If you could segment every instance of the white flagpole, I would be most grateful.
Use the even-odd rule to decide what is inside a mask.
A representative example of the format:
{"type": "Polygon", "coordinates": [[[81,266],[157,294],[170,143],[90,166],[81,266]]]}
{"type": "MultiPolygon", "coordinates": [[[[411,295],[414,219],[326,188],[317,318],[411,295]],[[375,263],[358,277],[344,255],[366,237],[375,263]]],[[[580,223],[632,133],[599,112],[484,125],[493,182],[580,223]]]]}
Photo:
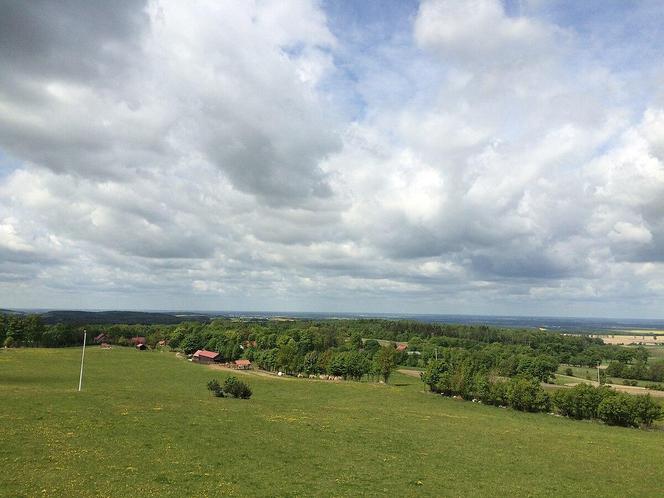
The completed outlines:
{"type": "Polygon", "coordinates": [[[85,352],[86,340],[87,333],[84,329],[84,340],[82,352],[81,363],[80,373],[78,391],[80,392],[82,387],[83,369],[83,365],[85,352]]]}

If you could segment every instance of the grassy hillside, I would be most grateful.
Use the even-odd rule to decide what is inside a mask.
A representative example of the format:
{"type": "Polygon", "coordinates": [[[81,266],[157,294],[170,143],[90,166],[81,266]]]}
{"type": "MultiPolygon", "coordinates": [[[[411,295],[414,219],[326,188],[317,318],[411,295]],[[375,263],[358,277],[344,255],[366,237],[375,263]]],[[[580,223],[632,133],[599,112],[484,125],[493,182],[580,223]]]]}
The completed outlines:
{"type": "Polygon", "coordinates": [[[137,495],[336,496],[382,495],[399,496],[560,495],[661,496],[664,492],[660,466],[664,453],[664,433],[610,427],[588,422],[576,422],[543,414],[527,414],[448,399],[424,393],[418,379],[396,375],[393,385],[338,383],[246,375],[255,392],[252,400],[212,399],[204,385],[209,379],[226,375],[175,357],[172,353],[144,352],[118,348],[108,351],[89,347],[84,392],[77,393],[79,349],[34,349],[0,350],[0,467],[0,495],[11,496],[137,495]]]}

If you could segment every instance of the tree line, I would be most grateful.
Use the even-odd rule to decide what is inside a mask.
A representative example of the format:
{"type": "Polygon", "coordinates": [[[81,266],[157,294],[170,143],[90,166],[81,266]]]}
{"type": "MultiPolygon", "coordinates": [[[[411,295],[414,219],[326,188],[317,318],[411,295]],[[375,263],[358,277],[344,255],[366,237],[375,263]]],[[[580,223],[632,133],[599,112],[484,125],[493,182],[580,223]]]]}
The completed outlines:
{"type": "Polygon", "coordinates": [[[421,375],[422,381],[428,386],[430,391],[447,396],[457,396],[467,400],[474,400],[490,405],[508,407],[521,411],[536,412],[554,412],[560,415],[576,419],[598,419],[608,424],[628,427],[651,426],[654,421],[661,419],[663,415],[661,406],[653,401],[650,396],[635,396],[618,392],[605,386],[596,387],[586,384],[580,384],[572,388],[561,388],[549,393],[541,386],[541,379],[530,372],[522,372],[511,378],[502,377],[466,356],[456,361],[442,360],[432,361],[421,375]]]}

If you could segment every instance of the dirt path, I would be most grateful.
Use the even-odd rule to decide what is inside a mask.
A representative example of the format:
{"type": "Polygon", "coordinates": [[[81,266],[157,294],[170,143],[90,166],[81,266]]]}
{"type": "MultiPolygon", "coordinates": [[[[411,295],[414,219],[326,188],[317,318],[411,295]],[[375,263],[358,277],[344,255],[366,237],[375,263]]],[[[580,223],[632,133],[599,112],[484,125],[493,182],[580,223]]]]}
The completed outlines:
{"type": "Polygon", "coordinates": [[[398,369],[397,372],[403,374],[407,376],[416,378],[420,379],[420,371],[405,369],[398,369]]]}
{"type": "Polygon", "coordinates": [[[253,376],[266,377],[271,379],[286,380],[292,380],[297,377],[279,376],[275,374],[260,370],[241,370],[228,367],[221,365],[211,364],[207,367],[213,370],[220,370],[229,373],[234,373],[242,375],[253,376]]]}

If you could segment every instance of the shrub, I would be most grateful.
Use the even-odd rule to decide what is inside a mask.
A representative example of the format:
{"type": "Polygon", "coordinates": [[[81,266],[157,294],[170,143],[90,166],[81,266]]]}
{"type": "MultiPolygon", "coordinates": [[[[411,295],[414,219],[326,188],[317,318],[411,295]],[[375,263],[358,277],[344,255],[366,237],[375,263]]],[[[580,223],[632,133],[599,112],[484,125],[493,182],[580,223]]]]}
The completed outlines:
{"type": "Polygon", "coordinates": [[[224,397],[224,393],[222,388],[218,381],[215,378],[207,383],[207,387],[215,397],[224,397]]]}
{"type": "Polygon", "coordinates": [[[251,397],[252,393],[251,389],[247,384],[233,376],[231,376],[225,380],[223,387],[224,392],[236,398],[247,399],[251,397]]]}
{"type": "Polygon", "coordinates": [[[572,368],[570,367],[569,367],[565,369],[565,375],[569,376],[573,376],[574,373],[572,368]]]}
{"type": "Polygon", "coordinates": [[[541,386],[539,380],[533,377],[516,377],[511,379],[507,384],[507,399],[511,407],[518,410],[534,412],[541,411],[548,411],[550,406],[550,401],[548,396],[541,386]]]}
{"type": "Polygon", "coordinates": [[[553,403],[561,415],[577,419],[588,419],[597,418],[597,409],[602,400],[607,396],[611,395],[611,391],[607,388],[596,388],[587,384],[580,384],[570,389],[562,389],[554,393],[552,396],[553,403]]]}
{"type": "Polygon", "coordinates": [[[487,387],[484,391],[480,392],[480,398],[483,403],[498,406],[508,406],[507,391],[507,382],[499,381],[491,382],[490,380],[487,387]]]}
{"type": "Polygon", "coordinates": [[[598,407],[598,416],[601,420],[610,425],[617,425],[627,427],[638,427],[638,422],[635,409],[635,401],[630,395],[622,393],[615,393],[612,395],[604,398],[598,407]]]}
{"type": "Polygon", "coordinates": [[[654,402],[649,394],[645,396],[638,396],[633,399],[634,408],[634,412],[638,422],[645,425],[650,426],[655,421],[661,419],[663,415],[661,406],[654,402]]]}

